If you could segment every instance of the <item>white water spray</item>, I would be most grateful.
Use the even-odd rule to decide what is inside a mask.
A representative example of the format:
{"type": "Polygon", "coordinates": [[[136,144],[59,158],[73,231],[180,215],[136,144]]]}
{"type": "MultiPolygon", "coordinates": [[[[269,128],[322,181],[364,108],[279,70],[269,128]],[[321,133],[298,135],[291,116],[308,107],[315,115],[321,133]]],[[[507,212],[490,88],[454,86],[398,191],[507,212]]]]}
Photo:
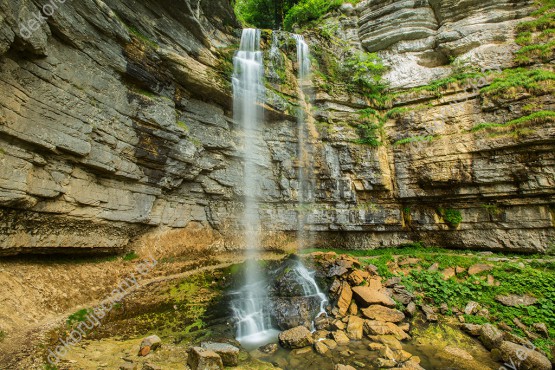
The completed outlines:
{"type": "Polygon", "coordinates": [[[263,56],[260,50],[260,31],[255,29],[243,29],[240,48],[234,59],[233,91],[234,95],[234,119],[242,126],[244,134],[243,144],[244,172],[244,210],[242,220],[247,251],[247,259],[244,285],[233,300],[232,306],[237,322],[237,340],[247,346],[254,346],[266,343],[277,336],[277,331],[272,328],[267,302],[266,283],[257,262],[260,239],[260,227],[257,184],[258,180],[255,157],[258,132],[257,126],[263,122],[263,113],[261,107],[264,97],[263,72],[264,74],[263,56]]]}

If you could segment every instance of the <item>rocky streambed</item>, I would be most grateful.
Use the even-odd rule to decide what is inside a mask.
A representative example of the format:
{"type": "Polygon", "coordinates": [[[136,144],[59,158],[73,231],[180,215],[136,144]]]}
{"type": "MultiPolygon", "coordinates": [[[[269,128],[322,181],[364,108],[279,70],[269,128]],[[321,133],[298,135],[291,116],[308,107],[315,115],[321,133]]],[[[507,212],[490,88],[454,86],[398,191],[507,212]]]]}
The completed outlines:
{"type": "MultiPolygon", "coordinates": [[[[96,328],[71,349],[57,365],[56,369],[216,369],[231,367],[242,369],[401,369],[497,369],[507,363],[519,369],[552,369],[548,351],[537,343],[551,343],[550,317],[546,316],[547,323],[529,324],[526,316],[515,322],[501,322],[497,306],[489,306],[478,298],[459,307],[446,298],[442,303],[433,290],[444,290],[443,284],[482,284],[495,292],[505,286],[498,276],[508,266],[524,264],[519,257],[428,255],[413,255],[361,257],[331,252],[316,252],[299,257],[290,256],[274,261],[260,261],[260,268],[267,273],[268,309],[276,328],[281,330],[276,341],[257,348],[244,348],[235,339],[235,323],[230,307],[243,276],[243,264],[210,270],[180,279],[163,281],[147,286],[122,300],[119,306],[96,328]],[[325,314],[320,313],[320,301],[312,295],[306,297],[294,268],[301,262],[312,272],[312,276],[328,297],[325,314]],[[437,284],[416,284],[420,276],[437,277],[437,284]]],[[[499,296],[499,305],[511,309],[542,309],[544,298],[530,294],[499,296]]],[[[72,315],[64,326],[51,332],[51,343],[78,324],[80,315],[72,315]]],[[[543,270],[550,270],[551,265],[547,262],[543,270]]],[[[464,298],[464,293],[454,293],[464,298]]]]}

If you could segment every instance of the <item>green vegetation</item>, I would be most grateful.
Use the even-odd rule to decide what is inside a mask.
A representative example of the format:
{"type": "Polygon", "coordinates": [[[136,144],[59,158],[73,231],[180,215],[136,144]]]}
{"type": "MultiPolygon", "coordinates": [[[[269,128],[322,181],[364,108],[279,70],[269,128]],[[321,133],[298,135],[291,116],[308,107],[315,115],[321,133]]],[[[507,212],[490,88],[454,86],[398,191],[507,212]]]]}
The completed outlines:
{"type": "Polygon", "coordinates": [[[0,330],[0,342],[4,340],[6,336],[6,333],[4,331],[0,330]]]}
{"type": "Polygon", "coordinates": [[[457,210],[449,208],[450,209],[441,209],[440,208],[439,213],[445,222],[451,227],[456,228],[463,220],[461,213],[459,210],[457,210]]]}
{"type": "MultiPolygon", "coordinates": [[[[236,0],[234,3],[235,12],[238,18],[244,25],[258,28],[269,29],[278,29],[283,28],[286,30],[291,31],[295,25],[302,26],[319,19],[326,14],[336,9],[346,1],[342,0],[236,0]]],[[[359,1],[348,1],[352,3],[356,3],[359,1]]]]}
{"type": "Polygon", "coordinates": [[[498,207],[497,205],[493,204],[482,204],[482,208],[483,208],[487,211],[489,215],[493,217],[497,217],[501,215],[502,213],[502,212],[498,207]]]}
{"type": "Polygon", "coordinates": [[[351,78],[352,83],[366,94],[369,95],[381,94],[385,88],[385,86],[382,81],[382,76],[386,69],[381,60],[376,53],[356,52],[346,59],[345,66],[351,78]]]}
{"type": "Polygon", "coordinates": [[[126,25],[127,28],[129,32],[130,33],[145,44],[155,49],[159,47],[158,43],[147,36],[143,34],[136,28],[135,27],[126,25]]]}
{"type": "Polygon", "coordinates": [[[476,132],[487,129],[508,128],[520,125],[540,123],[555,122],[555,112],[543,110],[543,111],[536,112],[529,115],[512,120],[505,123],[481,123],[475,126],[471,130],[471,132],[476,132]]]}
{"type": "Polygon", "coordinates": [[[66,323],[68,327],[72,327],[73,325],[78,323],[83,322],[87,319],[87,315],[92,311],[89,309],[82,309],[72,314],[67,318],[66,323]]]}
{"type": "Polygon", "coordinates": [[[384,128],[386,121],[392,118],[399,118],[407,109],[403,107],[396,107],[384,113],[372,108],[367,108],[358,112],[363,120],[357,127],[361,138],[356,143],[377,147],[381,146],[384,142],[385,135],[384,128]]]}
{"type": "Polygon", "coordinates": [[[177,125],[186,132],[189,132],[190,129],[186,123],[182,121],[177,121],[177,125]]]}
{"type": "Polygon", "coordinates": [[[481,94],[488,96],[501,96],[507,98],[516,97],[516,93],[523,90],[532,94],[537,95],[544,93],[551,92],[554,90],[555,73],[544,69],[535,69],[533,70],[522,68],[504,70],[490,85],[481,89],[481,94]]]}
{"type": "Polygon", "coordinates": [[[139,258],[138,254],[134,251],[130,251],[121,258],[125,261],[131,261],[135,260],[139,258]]]}
{"type": "Polygon", "coordinates": [[[537,2],[539,8],[532,14],[536,19],[520,23],[517,27],[517,33],[516,42],[523,47],[516,53],[516,62],[522,64],[530,64],[536,62],[547,62],[553,58],[555,51],[555,41],[553,35],[555,35],[555,1],[551,0],[541,0],[537,2]]]}

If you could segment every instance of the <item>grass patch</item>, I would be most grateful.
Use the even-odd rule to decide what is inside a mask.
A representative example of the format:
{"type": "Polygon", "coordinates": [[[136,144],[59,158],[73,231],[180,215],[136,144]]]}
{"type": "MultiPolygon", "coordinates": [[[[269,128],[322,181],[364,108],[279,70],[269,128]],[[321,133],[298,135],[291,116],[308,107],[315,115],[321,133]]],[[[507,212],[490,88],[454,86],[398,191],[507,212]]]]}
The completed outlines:
{"type": "Polygon", "coordinates": [[[139,258],[138,254],[134,251],[131,251],[129,252],[123,256],[122,255],[122,260],[125,261],[131,261],[135,260],[139,258]]]}
{"type": "Polygon", "coordinates": [[[463,220],[461,212],[458,210],[453,209],[449,208],[450,209],[444,209],[440,208],[439,210],[439,214],[448,225],[453,228],[456,228],[463,220]]]}
{"type": "Polygon", "coordinates": [[[68,327],[72,327],[75,323],[76,324],[86,321],[88,314],[92,311],[89,309],[82,309],[72,314],[67,318],[66,323],[68,327]]]}
{"type": "Polygon", "coordinates": [[[507,98],[515,98],[518,91],[525,91],[536,95],[554,90],[552,81],[555,81],[555,73],[547,70],[539,69],[533,70],[522,68],[504,70],[501,75],[497,78],[488,86],[481,89],[481,94],[488,96],[501,96],[507,98]]]}
{"type": "Polygon", "coordinates": [[[506,128],[514,126],[529,124],[542,123],[555,122],[555,112],[543,110],[543,111],[536,112],[529,115],[512,120],[505,123],[481,123],[473,127],[470,131],[472,132],[476,132],[487,129],[506,128]]]}

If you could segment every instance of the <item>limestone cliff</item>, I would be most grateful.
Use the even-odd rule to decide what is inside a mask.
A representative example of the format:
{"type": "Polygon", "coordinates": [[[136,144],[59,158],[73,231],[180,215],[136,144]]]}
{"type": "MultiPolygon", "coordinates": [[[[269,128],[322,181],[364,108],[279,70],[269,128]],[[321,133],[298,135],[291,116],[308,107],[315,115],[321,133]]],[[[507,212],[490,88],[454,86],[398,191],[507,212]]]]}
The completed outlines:
{"type": "MultiPolygon", "coordinates": [[[[40,1],[0,1],[2,20],[0,32],[0,253],[67,251],[110,251],[143,244],[148,248],[234,248],[242,245],[235,232],[242,205],[241,129],[231,120],[231,56],[237,45],[238,27],[227,1],[181,1],[178,6],[168,1],[94,1],[62,3],[28,39],[20,31],[41,8],[40,1]]],[[[504,100],[486,99],[480,89],[490,84],[493,78],[480,79],[479,89],[450,85],[441,91],[399,89],[425,85],[451,74],[458,64],[475,63],[487,69],[512,67],[515,26],[532,11],[531,3],[522,1],[482,2],[372,0],[330,15],[313,31],[306,32],[316,59],[314,114],[318,134],[314,139],[318,201],[308,219],[320,245],[359,248],[396,245],[420,240],[445,246],[533,251],[544,250],[554,239],[554,121],[535,123],[527,133],[495,135],[468,131],[479,123],[520,117],[533,104],[553,111],[552,90],[532,95],[524,91],[504,100]],[[386,78],[399,93],[383,109],[382,144],[376,147],[357,144],[362,119],[359,111],[377,104],[338,77],[327,74],[354,51],[378,51],[389,68],[386,78]],[[445,211],[460,211],[461,225],[447,223],[445,211]],[[386,116],[388,109],[404,107],[401,114],[386,116]],[[415,144],[407,138],[433,137],[415,144]]],[[[280,55],[273,61],[269,53],[272,36],[266,33],[264,47],[272,64],[268,66],[267,114],[258,143],[259,184],[267,246],[286,245],[297,224],[297,130],[294,115],[298,89],[294,76],[294,49],[283,36],[280,55]]]]}

